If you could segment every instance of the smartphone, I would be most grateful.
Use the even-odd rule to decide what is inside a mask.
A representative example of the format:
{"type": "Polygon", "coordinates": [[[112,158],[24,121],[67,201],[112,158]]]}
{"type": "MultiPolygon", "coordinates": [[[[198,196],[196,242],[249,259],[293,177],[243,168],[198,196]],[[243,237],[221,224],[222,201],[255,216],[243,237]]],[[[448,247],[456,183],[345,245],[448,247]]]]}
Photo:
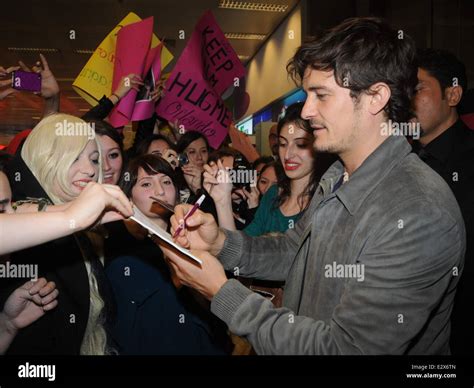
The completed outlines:
{"type": "Polygon", "coordinates": [[[18,71],[14,71],[12,74],[12,88],[18,90],[34,92],[41,92],[41,74],[36,73],[32,72],[18,71]]]}

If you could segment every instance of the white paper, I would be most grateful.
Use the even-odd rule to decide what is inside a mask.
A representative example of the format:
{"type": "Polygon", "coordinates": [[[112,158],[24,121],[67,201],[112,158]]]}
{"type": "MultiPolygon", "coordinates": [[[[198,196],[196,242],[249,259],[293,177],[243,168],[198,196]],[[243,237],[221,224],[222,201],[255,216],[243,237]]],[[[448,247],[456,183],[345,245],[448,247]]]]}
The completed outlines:
{"type": "Polygon", "coordinates": [[[173,241],[172,236],[167,232],[154,223],[146,216],[135,206],[133,206],[134,214],[130,218],[145,228],[151,233],[152,233],[169,244],[188,257],[192,259],[202,265],[202,260],[193,255],[188,249],[182,247],[173,241]]]}

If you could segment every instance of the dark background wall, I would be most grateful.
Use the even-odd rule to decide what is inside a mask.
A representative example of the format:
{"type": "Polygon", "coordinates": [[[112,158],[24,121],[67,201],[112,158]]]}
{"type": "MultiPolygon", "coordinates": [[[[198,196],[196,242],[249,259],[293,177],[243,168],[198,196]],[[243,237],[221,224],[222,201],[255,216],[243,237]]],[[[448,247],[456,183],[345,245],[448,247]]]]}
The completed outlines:
{"type": "Polygon", "coordinates": [[[335,25],[347,18],[357,16],[377,16],[386,18],[396,29],[400,29],[411,36],[419,47],[429,47],[450,50],[466,65],[470,89],[474,87],[474,0],[336,0],[330,1],[307,0],[304,4],[303,34],[307,37],[315,36],[324,29],[335,25]]]}

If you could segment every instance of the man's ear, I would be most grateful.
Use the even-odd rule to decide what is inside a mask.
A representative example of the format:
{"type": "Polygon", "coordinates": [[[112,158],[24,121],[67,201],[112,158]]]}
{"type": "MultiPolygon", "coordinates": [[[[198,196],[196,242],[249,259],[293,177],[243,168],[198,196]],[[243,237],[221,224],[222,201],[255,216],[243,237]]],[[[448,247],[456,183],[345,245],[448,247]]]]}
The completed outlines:
{"type": "Polygon", "coordinates": [[[382,82],[377,83],[372,85],[369,90],[369,100],[368,109],[371,114],[375,115],[379,113],[384,109],[388,102],[391,96],[391,92],[390,88],[386,83],[382,82]]]}
{"type": "Polygon", "coordinates": [[[458,85],[456,86],[449,87],[445,89],[445,95],[447,100],[450,107],[454,107],[458,105],[462,97],[463,91],[462,87],[458,85]]]}

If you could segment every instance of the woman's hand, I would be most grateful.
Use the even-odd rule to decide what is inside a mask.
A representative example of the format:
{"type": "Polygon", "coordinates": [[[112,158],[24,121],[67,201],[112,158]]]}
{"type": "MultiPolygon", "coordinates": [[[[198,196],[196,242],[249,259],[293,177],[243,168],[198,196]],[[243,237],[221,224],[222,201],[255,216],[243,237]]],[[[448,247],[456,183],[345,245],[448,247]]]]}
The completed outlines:
{"type": "Polygon", "coordinates": [[[216,204],[223,205],[231,202],[231,194],[233,185],[231,184],[229,173],[220,160],[218,160],[217,164],[212,162],[208,166],[207,163],[204,167],[204,178],[203,185],[206,190],[210,195],[216,204]]]}
{"type": "Polygon", "coordinates": [[[41,73],[41,91],[39,95],[44,98],[47,99],[55,97],[59,94],[60,89],[58,84],[54,76],[44,55],[40,53],[40,59],[31,69],[25,65],[22,61],[18,61],[23,71],[41,73]]]}
{"type": "Polygon", "coordinates": [[[45,314],[45,312],[57,307],[57,297],[59,293],[54,282],[47,282],[46,278],[41,278],[34,281],[30,281],[15,290],[9,297],[5,303],[2,315],[6,329],[13,333],[29,325],[37,320],[45,314]]]}
{"type": "Polygon", "coordinates": [[[16,92],[16,90],[12,88],[12,82],[11,73],[17,70],[21,67],[17,66],[10,67],[6,69],[2,66],[0,66],[0,100],[1,100],[12,94],[16,92]]]}
{"type": "Polygon", "coordinates": [[[165,150],[162,156],[162,158],[166,160],[172,167],[175,170],[178,165],[178,155],[175,151],[171,149],[166,149],[168,150],[165,150]]]}
{"type": "Polygon", "coordinates": [[[260,192],[259,192],[257,187],[255,186],[251,186],[249,191],[248,191],[244,188],[236,190],[234,191],[247,201],[248,207],[250,209],[258,207],[260,198],[260,192]]]}
{"type": "Polygon", "coordinates": [[[126,76],[122,77],[118,85],[113,94],[117,96],[118,101],[111,101],[115,104],[126,95],[132,89],[139,91],[139,87],[144,84],[140,76],[136,74],[132,73],[126,76]]]}
{"type": "Polygon", "coordinates": [[[188,164],[181,167],[182,171],[183,171],[184,177],[190,189],[195,193],[202,187],[202,175],[203,169],[197,166],[188,164]]]}
{"type": "Polygon", "coordinates": [[[130,217],[133,213],[131,203],[119,187],[114,185],[105,184],[101,184],[94,182],[89,182],[77,199],[71,202],[65,212],[76,228],[83,229],[93,225],[101,216],[101,223],[105,223],[130,217]]]}

